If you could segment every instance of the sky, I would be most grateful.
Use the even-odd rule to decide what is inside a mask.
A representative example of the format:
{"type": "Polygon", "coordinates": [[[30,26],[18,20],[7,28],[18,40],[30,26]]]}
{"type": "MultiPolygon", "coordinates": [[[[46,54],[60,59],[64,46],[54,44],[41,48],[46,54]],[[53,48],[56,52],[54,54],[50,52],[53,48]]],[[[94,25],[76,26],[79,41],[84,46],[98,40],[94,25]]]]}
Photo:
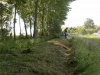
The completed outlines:
{"type": "Polygon", "coordinates": [[[100,0],[77,0],[73,2],[70,4],[71,9],[72,8],[70,12],[69,12],[67,16],[67,20],[65,20],[65,25],[63,26],[70,27],[75,27],[84,25],[84,23],[86,20],[86,18],[89,18],[93,20],[95,25],[96,25],[100,26],[100,0]]]}

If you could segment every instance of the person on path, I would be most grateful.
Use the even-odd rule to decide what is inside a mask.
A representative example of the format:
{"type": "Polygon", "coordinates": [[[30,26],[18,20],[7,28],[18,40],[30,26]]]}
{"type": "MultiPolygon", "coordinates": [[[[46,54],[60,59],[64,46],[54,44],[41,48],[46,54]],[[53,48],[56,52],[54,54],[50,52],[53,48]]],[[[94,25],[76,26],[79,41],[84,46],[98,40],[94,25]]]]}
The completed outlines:
{"type": "Polygon", "coordinates": [[[65,39],[67,36],[67,32],[68,28],[67,27],[64,31],[65,39]]]}

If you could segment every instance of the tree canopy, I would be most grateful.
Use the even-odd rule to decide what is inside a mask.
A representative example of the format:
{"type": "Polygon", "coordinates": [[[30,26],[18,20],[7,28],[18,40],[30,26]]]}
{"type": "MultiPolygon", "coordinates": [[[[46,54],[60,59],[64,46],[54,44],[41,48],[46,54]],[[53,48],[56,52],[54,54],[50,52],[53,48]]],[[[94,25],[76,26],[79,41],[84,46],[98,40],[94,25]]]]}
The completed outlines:
{"type": "Polygon", "coordinates": [[[67,13],[68,13],[70,9],[69,4],[75,0],[4,0],[0,1],[0,7],[1,5],[0,10],[1,11],[0,14],[1,14],[0,17],[0,25],[2,30],[6,24],[7,25],[9,26],[12,24],[10,23],[13,16],[14,21],[13,19],[13,25],[12,27],[14,31],[14,38],[16,41],[16,33],[15,29],[16,25],[16,13],[18,13],[24,22],[25,29],[26,35],[26,39],[27,37],[27,28],[30,27],[30,35],[32,36],[32,33],[33,32],[33,36],[35,40],[38,36],[54,36],[54,33],[60,35],[61,31],[61,27],[60,27],[64,22],[65,18],[66,20],[67,13]],[[34,30],[32,31],[31,31],[32,28],[34,30]]]}
{"type": "Polygon", "coordinates": [[[84,23],[84,27],[88,29],[90,28],[94,28],[95,27],[94,22],[92,19],[89,18],[88,17],[84,23]]]}

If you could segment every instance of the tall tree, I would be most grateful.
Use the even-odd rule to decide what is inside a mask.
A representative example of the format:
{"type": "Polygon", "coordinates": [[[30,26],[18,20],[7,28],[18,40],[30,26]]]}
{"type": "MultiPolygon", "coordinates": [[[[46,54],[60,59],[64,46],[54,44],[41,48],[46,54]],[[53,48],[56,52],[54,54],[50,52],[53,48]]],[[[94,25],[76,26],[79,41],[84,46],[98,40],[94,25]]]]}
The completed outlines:
{"type": "Polygon", "coordinates": [[[38,4],[39,0],[36,0],[35,3],[35,15],[34,28],[34,33],[33,36],[35,40],[37,36],[37,20],[38,8],[38,4]]]}
{"type": "Polygon", "coordinates": [[[0,15],[1,13],[0,18],[1,16],[0,21],[1,27],[0,25],[1,28],[1,32],[3,38],[3,33],[2,28],[3,30],[3,23],[2,25],[3,21],[2,23],[3,13],[3,5],[4,4],[0,3],[0,11],[1,11],[0,15]]]}
{"type": "Polygon", "coordinates": [[[20,14],[19,17],[19,22],[20,34],[20,39],[22,34],[21,33],[21,27],[20,18],[20,14]]]}
{"type": "Polygon", "coordinates": [[[90,28],[94,28],[95,27],[94,22],[92,19],[89,18],[88,17],[84,23],[84,27],[88,29],[90,28]]]}
{"type": "Polygon", "coordinates": [[[13,6],[15,10],[14,19],[14,23],[13,21],[14,25],[13,24],[14,28],[14,40],[16,40],[16,34],[15,29],[16,25],[15,27],[16,19],[16,12],[18,7],[21,6],[22,2],[23,4],[27,2],[23,0],[7,0],[7,2],[13,6]]]}
{"type": "MultiPolygon", "coordinates": [[[[3,32],[4,28],[9,29],[8,27],[10,27],[10,22],[9,22],[11,19],[11,13],[12,15],[11,10],[12,10],[10,6],[11,5],[7,5],[9,4],[4,0],[1,0],[0,3],[0,21],[1,35],[3,40],[5,36],[4,34],[4,30],[3,32]]],[[[8,31],[9,31],[9,30],[8,29],[8,31]]]]}
{"type": "MultiPolygon", "coordinates": [[[[33,23],[32,24],[33,20],[34,17],[34,26],[33,30],[34,28],[33,35],[34,39],[36,39],[38,32],[37,34],[38,28],[39,26],[40,31],[42,35],[42,36],[49,35],[53,35],[53,32],[55,32],[55,34],[58,33],[57,30],[58,32],[57,28],[58,30],[62,24],[63,24],[65,19],[66,19],[66,16],[70,8],[68,7],[70,2],[75,1],[73,0],[24,0],[26,1],[22,0],[7,0],[11,2],[9,3],[12,3],[14,6],[14,8],[16,3],[16,9],[19,14],[20,14],[22,19],[25,20],[25,24],[28,24],[26,23],[30,24],[30,35],[32,34],[31,32],[32,26],[31,26],[33,23]]],[[[60,33],[60,29],[59,31],[59,33],[60,33]]],[[[27,26],[26,27],[27,29],[27,26]]]]}
{"type": "Polygon", "coordinates": [[[26,34],[26,38],[28,38],[27,31],[27,27],[24,19],[24,25],[26,34]]]}
{"type": "Polygon", "coordinates": [[[13,21],[14,25],[14,40],[16,40],[16,34],[15,29],[16,17],[16,6],[15,4],[15,8],[14,17],[14,23],[13,21]]]}
{"type": "Polygon", "coordinates": [[[29,16],[30,24],[30,37],[32,37],[32,20],[31,16],[29,16]]]}

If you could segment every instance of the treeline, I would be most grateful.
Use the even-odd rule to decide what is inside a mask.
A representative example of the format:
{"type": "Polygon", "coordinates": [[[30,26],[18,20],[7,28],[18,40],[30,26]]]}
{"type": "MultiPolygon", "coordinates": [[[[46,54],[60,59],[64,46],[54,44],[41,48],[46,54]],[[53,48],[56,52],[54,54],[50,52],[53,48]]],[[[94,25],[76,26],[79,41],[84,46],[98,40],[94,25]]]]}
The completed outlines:
{"type": "Polygon", "coordinates": [[[96,32],[100,33],[100,26],[96,25],[95,25],[93,20],[89,18],[88,17],[84,23],[84,25],[76,27],[72,27],[68,28],[68,32],[71,33],[79,34],[84,35],[90,34],[88,35],[90,35],[96,32]]]}
{"type": "MultiPolygon", "coordinates": [[[[66,19],[66,16],[69,10],[70,10],[69,5],[72,1],[75,1],[73,0],[1,0],[0,3],[0,38],[3,39],[8,35],[11,30],[13,30],[14,40],[16,40],[16,30],[15,32],[16,27],[16,23],[17,19],[16,18],[16,14],[18,14],[23,21],[24,23],[25,34],[26,38],[28,38],[28,34],[27,29],[30,28],[30,33],[29,37],[31,37],[35,39],[38,37],[42,37],[49,36],[53,37],[54,36],[59,36],[61,33],[61,25],[64,24],[64,20],[66,19]],[[11,26],[11,21],[13,18],[13,26],[11,26]]],[[[21,29],[22,31],[21,25],[19,20],[19,27],[20,33],[20,37],[22,37],[22,34],[21,29]]]]}

